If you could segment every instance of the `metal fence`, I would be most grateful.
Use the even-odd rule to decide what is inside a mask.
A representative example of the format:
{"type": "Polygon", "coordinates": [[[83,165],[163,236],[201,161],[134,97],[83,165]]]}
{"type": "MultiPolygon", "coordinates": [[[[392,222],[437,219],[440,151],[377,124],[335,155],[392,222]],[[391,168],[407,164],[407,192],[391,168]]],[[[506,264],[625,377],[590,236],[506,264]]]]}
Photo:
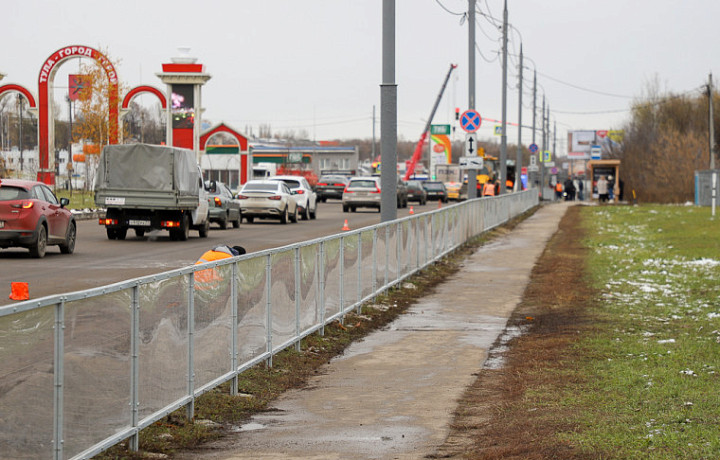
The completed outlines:
{"type": "Polygon", "coordinates": [[[272,364],[273,355],[290,346],[300,347],[300,339],[323,328],[472,238],[526,211],[539,202],[536,189],[525,192],[468,201],[426,213],[315,240],[81,291],[0,307],[0,457],[43,459],[88,458],[128,438],[131,448],[137,449],[139,431],[183,406],[192,418],[195,398],[230,379],[236,392],[238,374],[264,360],[272,364]]]}

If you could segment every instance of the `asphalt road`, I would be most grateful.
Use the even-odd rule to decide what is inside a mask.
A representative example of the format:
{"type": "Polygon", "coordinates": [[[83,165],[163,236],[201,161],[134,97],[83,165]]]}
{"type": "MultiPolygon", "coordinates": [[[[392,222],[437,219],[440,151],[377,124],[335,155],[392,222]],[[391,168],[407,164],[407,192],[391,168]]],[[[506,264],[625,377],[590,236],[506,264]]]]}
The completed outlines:
{"type": "MultiPolygon", "coordinates": [[[[100,226],[95,219],[78,221],[78,236],[75,252],[71,255],[62,255],[56,245],[49,248],[44,259],[32,259],[26,249],[14,248],[0,250],[0,306],[13,303],[9,298],[11,282],[29,282],[30,299],[88,289],[151,274],[159,273],[192,264],[208,249],[218,244],[241,245],[251,252],[277,247],[342,232],[345,218],[352,230],[380,223],[380,212],[368,209],[360,209],[355,213],[343,213],[340,201],[332,200],[325,203],[319,203],[317,219],[284,225],[272,220],[257,220],[252,224],[243,222],[239,229],[220,230],[217,226],[213,225],[207,238],[199,238],[197,231],[191,231],[189,240],[183,242],[170,240],[168,232],[164,231],[138,238],[130,231],[125,241],[108,240],[104,227],[100,226]]],[[[430,202],[424,206],[413,205],[415,214],[437,209],[437,202],[430,202]]],[[[408,216],[410,207],[398,210],[398,217],[408,216]]]]}

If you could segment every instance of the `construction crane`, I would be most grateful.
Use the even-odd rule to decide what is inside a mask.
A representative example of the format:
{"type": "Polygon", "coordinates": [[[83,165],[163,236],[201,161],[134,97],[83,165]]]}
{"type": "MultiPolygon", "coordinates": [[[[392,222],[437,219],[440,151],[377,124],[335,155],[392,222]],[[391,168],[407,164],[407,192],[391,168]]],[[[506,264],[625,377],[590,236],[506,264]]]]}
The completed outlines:
{"type": "Polygon", "coordinates": [[[403,180],[407,181],[413,174],[416,165],[422,155],[422,148],[426,140],[436,111],[438,107],[452,72],[458,65],[452,64],[446,76],[439,94],[438,95],[424,130],[414,152],[404,177],[403,180]]]}

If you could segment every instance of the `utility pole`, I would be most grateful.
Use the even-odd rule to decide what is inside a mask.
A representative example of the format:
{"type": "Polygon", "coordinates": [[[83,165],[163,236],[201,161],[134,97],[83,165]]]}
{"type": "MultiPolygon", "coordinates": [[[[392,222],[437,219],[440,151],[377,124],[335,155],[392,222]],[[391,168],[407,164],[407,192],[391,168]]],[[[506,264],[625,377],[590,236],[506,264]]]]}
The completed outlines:
{"type": "Polygon", "coordinates": [[[539,163],[540,171],[540,201],[544,198],[544,174],[545,168],[544,161],[544,153],[547,149],[547,144],[545,116],[545,95],[543,95],[542,110],[542,147],[540,153],[539,163]]]}
{"type": "MultiPolygon", "coordinates": [[[[533,126],[532,133],[532,143],[535,144],[536,142],[536,121],[537,99],[537,84],[536,69],[534,70],[533,89],[533,112],[532,117],[533,121],[532,122],[533,126]]],[[[541,158],[536,157],[536,164],[541,166],[542,164],[539,160],[541,158]]],[[[539,154],[536,152],[530,154],[536,156],[539,154]]],[[[537,178],[537,175],[534,175],[534,178],[537,178]]],[[[542,154],[540,152],[540,157],[542,154]]]]}
{"type": "Polygon", "coordinates": [[[20,160],[20,171],[22,172],[24,168],[23,147],[23,104],[23,98],[21,94],[17,95],[19,118],[19,138],[20,160]]]}
{"type": "Polygon", "coordinates": [[[68,103],[69,114],[68,139],[68,150],[67,148],[68,156],[67,167],[69,186],[70,193],[72,198],[72,176],[73,170],[72,143],[72,100],[68,95],[67,99],[68,103]]]}
{"type": "Polygon", "coordinates": [[[708,95],[709,115],[709,143],[710,165],[710,169],[713,170],[715,169],[715,154],[714,125],[713,102],[713,90],[712,73],[710,73],[709,76],[707,91],[708,95]]]}
{"type": "Polygon", "coordinates": [[[500,194],[506,194],[507,168],[507,81],[507,45],[508,39],[507,35],[508,29],[508,21],[507,0],[504,1],[503,22],[503,64],[502,87],[502,131],[501,140],[500,163],[500,194]]]}
{"type": "Polygon", "coordinates": [[[519,76],[519,92],[518,115],[518,136],[517,151],[514,184],[514,191],[521,191],[522,189],[521,175],[522,159],[522,105],[523,83],[523,56],[522,43],[520,49],[519,76]]]}
{"type": "Polygon", "coordinates": [[[381,198],[381,223],[397,219],[397,86],[395,82],[395,0],[382,0],[383,14],[382,21],[383,25],[381,103],[381,185],[382,189],[381,198]]]}
{"type": "MultiPolygon", "coordinates": [[[[475,26],[476,0],[468,0],[468,59],[469,63],[468,90],[468,110],[475,110],[475,73],[476,69],[475,62],[475,26]]],[[[468,199],[472,199],[477,198],[477,170],[472,169],[467,171],[468,177],[468,199]]]]}
{"type": "Polygon", "coordinates": [[[376,107],[377,106],[373,105],[372,126],[372,138],[371,155],[370,162],[374,161],[376,154],[376,145],[375,147],[376,141],[376,107]]]}

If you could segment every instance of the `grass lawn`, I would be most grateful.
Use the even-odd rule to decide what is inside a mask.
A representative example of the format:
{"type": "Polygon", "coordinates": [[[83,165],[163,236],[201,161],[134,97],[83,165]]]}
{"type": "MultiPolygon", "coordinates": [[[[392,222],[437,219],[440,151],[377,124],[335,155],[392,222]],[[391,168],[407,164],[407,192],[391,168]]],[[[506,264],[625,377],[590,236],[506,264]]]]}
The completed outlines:
{"type": "Polygon", "coordinates": [[[599,294],[590,314],[597,325],[575,344],[578,359],[574,371],[581,384],[568,386],[545,403],[576,407],[578,431],[559,435],[585,452],[604,452],[608,458],[720,458],[720,281],[720,218],[712,219],[708,208],[684,206],[648,206],[585,207],[581,215],[588,235],[583,243],[590,250],[587,265],[590,282],[599,294]]]}

